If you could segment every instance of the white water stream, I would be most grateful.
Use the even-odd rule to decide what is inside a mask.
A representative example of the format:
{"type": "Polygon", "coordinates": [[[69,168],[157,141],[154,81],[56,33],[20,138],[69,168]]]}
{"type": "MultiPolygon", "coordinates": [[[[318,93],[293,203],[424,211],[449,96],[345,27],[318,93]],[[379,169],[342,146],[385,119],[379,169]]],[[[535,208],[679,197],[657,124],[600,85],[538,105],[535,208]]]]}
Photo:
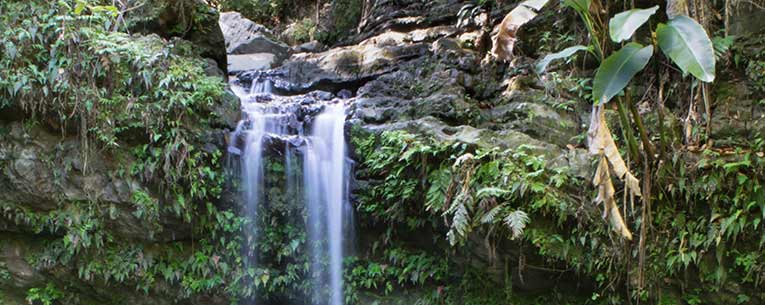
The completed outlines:
{"type": "MultiPolygon", "coordinates": [[[[254,80],[249,90],[237,86],[233,91],[241,98],[243,117],[232,134],[231,139],[243,139],[239,145],[244,147],[230,147],[228,151],[239,155],[242,188],[245,211],[250,218],[257,219],[260,209],[264,209],[264,156],[266,143],[272,139],[284,140],[286,144],[284,149],[287,192],[292,192],[297,179],[290,165],[296,151],[302,154],[303,203],[308,212],[307,227],[308,238],[307,243],[311,259],[311,274],[313,281],[313,300],[316,305],[343,305],[343,296],[342,268],[346,235],[352,236],[350,224],[351,211],[347,196],[349,175],[344,135],[345,109],[342,101],[322,102],[313,100],[314,103],[324,104],[321,113],[312,117],[299,118],[297,113],[306,102],[295,102],[289,98],[272,95],[273,86],[269,79],[254,80]],[[298,143],[299,147],[293,151],[289,143],[298,143]],[[304,135],[304,129],[309,130],[309,136],[304,135]]],[[[260,228],[252,228],[253,233],[258,232],[260,228]]],[[[257,240],[257,233],[249,239],[257,240]]],[[[232,146],[237,145],[237,140],[232,140],[232,146]]],[[[258,258],[250,257],[255,263],[258,258]]]]}

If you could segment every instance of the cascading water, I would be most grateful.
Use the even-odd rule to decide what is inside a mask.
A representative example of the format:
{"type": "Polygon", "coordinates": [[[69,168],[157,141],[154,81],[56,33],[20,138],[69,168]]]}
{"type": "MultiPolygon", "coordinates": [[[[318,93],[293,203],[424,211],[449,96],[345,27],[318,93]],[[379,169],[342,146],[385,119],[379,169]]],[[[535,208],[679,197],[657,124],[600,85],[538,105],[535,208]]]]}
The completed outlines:
{"type": "MultiPolygon", "coordinates": [[[[325,111],[317,117],[313,126],[312,136],[308,139],[304,165],[306,192],[306,198],[309,210],[309,240],[319,240],[325,235],[328,240],[330,297],[330,305],[342,305],[343,217],[347,176],[345,165],[344,120],[345,116],[343,104],[327,106],[325,111]]],[[[320,258],[314,255],[314,263],[318,262],[320,258]]]]}
{"type": "MultiPolygon", "coordinates": [[[[313,285],[311,298],[316,305],[343,305],[342,267],[345,243],[345,236],[352,236],[352,213],[348,199],[349,166],[347,161],[344,135],[345,110],[342,100],[319,99],[314,96],[284,97],[271,94],[273,82],[266,76],[254,79],[248,90],[240,86],[232,86],[235,93],[241,98],[243,117],[231,137],[229,152],[233,155],[239,155],[240,170],[245,213],[253,219],[257,219],[260,210],[269,204],[264,194],[264,157],[276,151],[284,156],[286,187],[285,193],[294,193],[298,188],[302,195],[292,200],[301,200],[308,213],[306,228],[308,239],[307,246],[311,259],[310,266],[313,285]],[[302,179],[294,173],[301,168],[293,168],[293,162],[302,162],[302,179]],[[285,146],[277,145],[283,141],[285,146]]],[[[252,226],[247,239],[251,242],[257,242],[260,227],[252,226]]],[[[258,261],[255,253],[248,253],[251,265],[258,261]]]]}

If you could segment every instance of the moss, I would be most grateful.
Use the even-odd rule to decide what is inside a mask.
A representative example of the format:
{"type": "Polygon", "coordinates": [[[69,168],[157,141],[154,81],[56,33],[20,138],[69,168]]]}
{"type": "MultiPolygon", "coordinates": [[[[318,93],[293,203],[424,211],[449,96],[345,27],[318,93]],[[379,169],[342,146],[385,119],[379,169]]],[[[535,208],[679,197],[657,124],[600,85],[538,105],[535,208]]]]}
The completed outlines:
{"type": "Polygon", "coordinates": [[[749,84],[752,89],[761,92],[765,92],[765,68],[765,39],[756,35],[750,36],[738,37],[733,45],[733,56],[734,62],[739,68],[743,68],[744,73],[750,81],[749,84]]]}

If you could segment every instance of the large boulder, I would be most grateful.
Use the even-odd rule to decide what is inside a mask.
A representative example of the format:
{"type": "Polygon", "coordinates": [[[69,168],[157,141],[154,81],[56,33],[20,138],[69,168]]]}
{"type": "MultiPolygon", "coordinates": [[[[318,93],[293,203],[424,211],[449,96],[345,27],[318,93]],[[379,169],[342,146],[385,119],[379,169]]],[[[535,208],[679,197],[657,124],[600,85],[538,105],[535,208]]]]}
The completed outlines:
{"type": "Polygon", "coordinates": [[[289,56],[289,46],[273,38],[272,34],[268,29],[241,16],[241,14],[236,12],[226,12],[221,13],[219,22],[226,44],[226,52],[234,56],[229,57],[233,61],[231,64],[231,69],[239,71],[253,69],[253,68],[245,65],[255,57],[258,70],[265,65],[265,69],[278,64],[289,56]],[[244,55],[248,55],[240,58],[235,55],[244,55]]]}
{"type": "MultiPolygon", "coordinates": [[[[292,55],[281,67],[275,70],[280,77],[273,85],[279,90],[290,92],[308,92],[317,89],[336,92],[343,88],[354,90],[364,83],[384,74],[392,72],[410,60],[421,57],[428,52],[429,47],[428,43],[411,43],[409,33],[388,32],[366,40],[361,44],[335,48],[319,53],[300,53],[292,55]]],[[[256,74],[245,74],[238,76],[241,80],[249,82],[256,74]]]]}
{"type": "Polygon", "coordinates": [[[452,21],[456,21],[458,13],[461,8],[468,1],[460,0],[430,1],[410,1],[380,0],[374,2],[374,5],[366,6],[358,28],[360,33],[347,40],[350,43],[358,42],[390,30],[399,31],[408,31],[418,29],[422,29],[451,23],[452,21]]]}
{"type": "Polygon", "coordinates": [[[258,70],[268,70],[277,64],[278,60],[275,54],[269,53],[254,53],[252,54],[236,54],[228,55],[228,72],[231,74],[236,74],[247,71],[258,70]]]}
{"type": "MultiPolygon", "coordinates": [[[[219,68],[226,72],[227,63],[224,37],[218,22],[218,11],[211,7],[202,0],[150,0],[129,11],[126,17],[126,22],[131,32],[148,33],[155,33],[165,38],[177,37],[191,41],[199,52],[201,56],[215,60],[219,68]]],[[[126,6],[121,9],[128,9],[126,6]]]]}

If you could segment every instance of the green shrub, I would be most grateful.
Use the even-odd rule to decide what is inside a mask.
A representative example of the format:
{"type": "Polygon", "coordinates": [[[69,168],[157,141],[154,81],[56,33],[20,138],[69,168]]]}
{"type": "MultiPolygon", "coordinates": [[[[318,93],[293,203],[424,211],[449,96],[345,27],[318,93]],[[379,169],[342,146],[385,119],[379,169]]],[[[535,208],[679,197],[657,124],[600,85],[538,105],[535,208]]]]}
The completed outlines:
{"type": "Polygon", "coordinates": [[[289,8],[287,6],[286,0],[220,0],[220,11],[235,11],[240,13],[245,17],[257,23],[268,25],[273,25],[281,21],[287,14],[289,8]]]}

